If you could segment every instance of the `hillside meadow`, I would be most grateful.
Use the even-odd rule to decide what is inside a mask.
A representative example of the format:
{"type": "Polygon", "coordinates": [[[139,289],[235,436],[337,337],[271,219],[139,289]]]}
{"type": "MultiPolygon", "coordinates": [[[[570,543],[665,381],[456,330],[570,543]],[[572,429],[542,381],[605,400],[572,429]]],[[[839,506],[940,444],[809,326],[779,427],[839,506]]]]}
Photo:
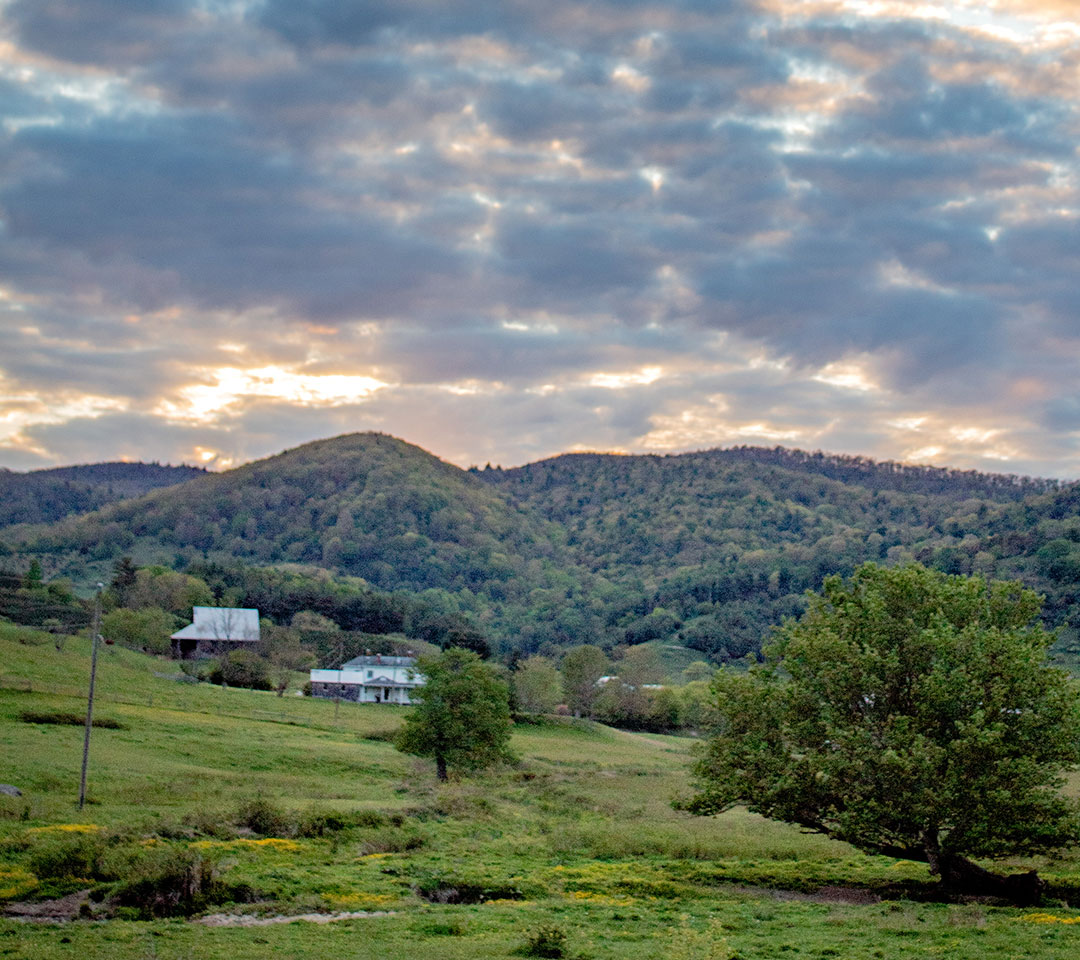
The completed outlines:
{"type": "Polygon", "coordinates": [[[1080,951],[1080,912],[1061,905],[1080,889],[1080,855],[1038,864],[1057,899],[1035,910],[934,902],[924,866],[877,857],[736,810],[716,818],[695,818],[671,809],[670,798],[686,790],[692,740],[621,732],[585,721],[555,720],[515,729],[519,765],[439,787],[430,765],[398,753],[389,742],[404,713],[386,706],[343,704],[183,682],[175,663],[116,647],[101,648],[97,718],[111,725],[93,730],[88,807],[76,809],[83,728],[62,722],[64,714],[81,714],[89,661],[87,640],[67,637],[61,650],[47,634],[0,624],[0,782],[18,785],[23,797],[0,797],[0,902],[26,904],[92,890],[81,919],[0,919],[0,956],[24,958],[283,958],[417,956],[436,958],[555,956],[606,958],[946,957],[955,958],[1068,958],[1080,951]],[[331,923],[262,921],[300,914],[357,914],[331,923]],[[206,918],[224,914],[253,926],[211,925],[206,918]]]}

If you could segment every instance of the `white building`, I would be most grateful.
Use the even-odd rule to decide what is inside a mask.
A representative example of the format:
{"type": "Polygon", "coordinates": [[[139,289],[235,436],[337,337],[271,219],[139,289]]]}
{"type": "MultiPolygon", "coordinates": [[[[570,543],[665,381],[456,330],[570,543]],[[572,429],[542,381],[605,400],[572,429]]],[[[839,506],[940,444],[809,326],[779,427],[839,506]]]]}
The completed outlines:
{"type": "Polygon", "coordinates": [[[246,645],[258,644],[260,633],[258,610],[250,608],[220,608],[194,606],[193,611],[193,623],[171,635],[173,655],[181,659],[218,655],[246,645]]]}
{"type": "Polygon", "coordinates": [[[366,655],[357,657],[347,662],[338,670],[312,670],[310,675],[312,696],[328,698],[338,698],[359,702],[411,704],[410,692],[423,685],[426,679],[414,670],[415,658],[383,655],[366,655]]]}

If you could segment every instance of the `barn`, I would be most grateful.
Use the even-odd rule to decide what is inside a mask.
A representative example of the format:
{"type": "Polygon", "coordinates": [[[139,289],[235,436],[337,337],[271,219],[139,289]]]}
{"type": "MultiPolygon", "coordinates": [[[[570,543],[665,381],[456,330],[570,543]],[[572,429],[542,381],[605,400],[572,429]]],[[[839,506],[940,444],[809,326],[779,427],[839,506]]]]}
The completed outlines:
{"type": "Polygon", "coordinates": [[[193,611],[193,623],[171,635],[173,656],[178,659],[190,659],[220,655],[239,648],[250,647],[259,642],[260,634],[258,610],[249,608],[221,608],[194,606],[193,611]]]}

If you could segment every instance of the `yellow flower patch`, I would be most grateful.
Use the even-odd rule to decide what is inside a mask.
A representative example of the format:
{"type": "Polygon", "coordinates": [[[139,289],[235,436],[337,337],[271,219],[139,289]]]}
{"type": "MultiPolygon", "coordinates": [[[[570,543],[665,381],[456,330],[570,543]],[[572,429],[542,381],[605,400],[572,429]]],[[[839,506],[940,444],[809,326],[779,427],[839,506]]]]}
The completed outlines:
{"type": "Polygon", "coordinates": [[[259,850],[272,850],[282,852],[296,852],[301,850],[302,846],[298,842],[282,838],[266,838],[260,839],[238,838],[233,840],[225,841],[206,840],[191,842],[190,848],[200,850],[229,850],[236,851],[248,849],[259,850]]]}
{"type": "Polygon", "coordinates": [[[382,852],[378,853],[373,853],[362,855],[356,858],[359,861],[374,861],[384,859],[390,857],[392,854],[388,852],[382,852]]]}
{"type": "Polygon", "coordinates": [[[358,892],[348,893],[324,893],[323,898],[326,903],[331,906],[344,909],[362,909],[376,907],[381,907],[398,899],[394,894],[374,894],[358,892]]]}
{"type": "Polygon", "coordinates": [[[636,901],[630,896],[616,897],[584,890],[573,890],[567,892],[566,896],[576,902],[608,906],[630,906],[636,901]]]}
{"type": "Polygon", "coordinates": [[[76,824],[57,824],[40,827],[28,828],[25,832],[29,835],[34,835],[52,833],[92,833],[100,831],[102,827],[91,824],[76,824]]]}
{"type": "Polygon", "coordinates": [[[1065,924],[1080,924],[1080,916],[1076,917],[1062,917],[1049,913],[1031,913],[1018,918],[1022,921],[1026,922],[1042,924],[1052,924],[1056,923],[1065,924]]]}
{"type": "Polygon", "coordinates": [[[24,896],[38,886],[38,880],[34,875],[19,867],[0,867],[0,901],[24,896]]]}

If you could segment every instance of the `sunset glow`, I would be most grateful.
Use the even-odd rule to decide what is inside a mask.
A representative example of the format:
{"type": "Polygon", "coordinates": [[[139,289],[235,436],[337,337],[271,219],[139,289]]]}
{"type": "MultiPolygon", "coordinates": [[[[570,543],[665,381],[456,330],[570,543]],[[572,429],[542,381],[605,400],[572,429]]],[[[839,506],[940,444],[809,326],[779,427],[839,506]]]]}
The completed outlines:
{"type": "Polygon", "coordinates": [[[19,470],[124,457],[227,468],[315,438],[368,428],[395,434],[456,462],[521,463],[566,450],[673,451],[733,444],[783,445],[1068,479],[1080,477],[1080,324],[1076,319],[1080,16],[1066,0],[741,0],[709,7],[672,0],[508,5],[496,15],[463,0],[446,0],[436,18],[421,0],[380,5],[378,16],[339,16],[344,6],[274,0],[153,4],[121,17],[84,0],[13,0],[0,6],[0,134],[8,161],[0,172],[0,465],[19,470]]]}

